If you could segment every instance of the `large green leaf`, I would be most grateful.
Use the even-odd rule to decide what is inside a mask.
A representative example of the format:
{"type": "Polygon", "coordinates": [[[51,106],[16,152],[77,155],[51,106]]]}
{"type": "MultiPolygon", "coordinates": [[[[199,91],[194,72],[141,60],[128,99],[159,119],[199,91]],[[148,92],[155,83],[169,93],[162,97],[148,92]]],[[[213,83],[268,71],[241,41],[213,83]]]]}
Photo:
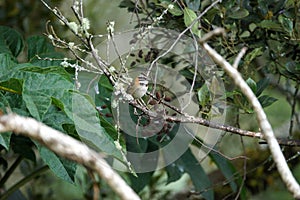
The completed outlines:
{"type": "Polygon", "coordinates": [[[64,158],[60,157],[59,158],[59,159],[63,165],[72,181],[73,183],[74,181],[75,175],[77,167],[77,163],[74,162],[64,158]]]}
{"type": "Polygon", "coordinates": [[[257,95],[255,96],[260,96],[261,94],[269,84],[269,78],[264,78],[262,79],[257,82],[257,89],[255,94],[257,95]]]}
{"type": "Polygon", "coordinates": [[[198,36],[200,37],[200,32],[198,28],[199,28],[199,22],[195,22],[195,23],[194,22],[197,18],[197,17],[196,13],[192,10],[188,8],[185,8],[184,11],[184,22],[186,26],[187,27],[191,25],[193,22],[194,24],[195,25],[193,25],[191,29],[192,33],[193,33],[198,36]]]}
{"type": "Polygon", "coordinates": [[[28,58],[28,62],[37,65],[41,67],[45,67],[58,65],[62,62],[63,54],[56,52],[53,46],[45,37],[39,36],[32,36],[27,39],[28,50],[27,54],[28,58]]]}
{"type": "Polygon", "coordinates": [[[5,133],[1,133],[0,136],[0,145],[1,145],[7,150],[9,150],[10,145],[10,141],[12,133],[11,132],[7,132],[5,133]]]}
{"type": "Polygon", "coordinates": [[[229,183],[231,188],[234,193],[237,192],[237,184],[235,183],[233,178],[236,171],[233,165],[226,159],[222,156],[214,152],[210,152],[209,155],[210,157],[218,167],[218,168],[222,173],[226,179],[230,181],[229,183]]]}
{"type": "Polygon", "coordinates": [[[276,98],[266,95],[262,95],[264,96],[260,96],[258,99],[261,104],[263,108],[267,107],[271,105],[279,99],[276,99],[276,98]]]}
{"type": "Polygon", "coordinates": [[[36,145],[40,154],[40,155],[43,160],[49,167],[54,173],[57,176],[68,182],[73,183],[74,177],[74,167],[75,166],[71,167],[70,163],[64,162],[62,161],[60,157],[59,157],[54,153],[48,149],[43,146],[39,145],[41,144],[36,143],[36,145]],[[66,167],[64,164],[66,163],[66,167]]]}
{"type": "Polygon", "coordinates": [[[32,142],[29,138],[22,136],[18,136],[14,134],[12,135],[11,136],[11,146],[13,151],[18,154],[34,162],[36,161],[36,157],[34,152],[32,148],[33,147],[33,143],[32,142]]]}
{"type": "Polygon", "coordinates": [[[24,46],[23,40],[21,34],[15,30],[8,27],[2,26],[0,26],[0,53],[10,54],[16,58],[20,53],[23,50],[24,46]]]}
{"type": "MultiPolygon", "coordinates": [[[[18,64],[7,54],[0,54],[0,82],[2,82],[2,83],[11,79],[18,79],[21,81],[22,79],[26,79],[28,75],[20,70],[23,68],[26,68],[33,65],[26,63],[22,64],[18,64]]],[[[8,88],[12,88],[14,87],[10,87],[8,88]]]]}
{"type": "MultiPolygon", "coordinates": [[[[229,183],[230,186],[234,194],[235,193],[236,193],[238,189],[238,185],[239,186],[243,185],[243,181],[241,177],[239,177],[235,178],[237,174],[237,171],[233,165],[225,158],[219,154],[212,151],[209,154],[210,157],[213,161],[218,167],[218,168],[224,176],[229,183]]],[[[247,199],[245,187],[243,187],[240,194],[240,199],[247,199]]]]}
{"type": "MultiPolygon", "coordinates": [[[[62,132],[65,132],[65,130],[63,127],[63,125],[69,124],[73,124],[73,121],[69,118],[68,117],[64,112],[59,110],[58,108],[53,105],[49,108],[48,112],[44,115],[43,122],[44,123],[49,126],[53,128],[62,132]]],[[[69,134],[68,131],[67,133],[69,134]]]]}
{"type": "Polygon", "coordinates": [[[18,79],[12,78],[7,81],[5,81],[1,83],[0,82],[0,86],[1,90],[2,90],[13,93],[20,94],[21,94],[22,90],[22,81],[18,79]]]}
{"type": "Polygon", "coordinates": [[[45,114],[49,108],[51,104],[51,98],[54,97],[58,99],[63,95],[65,90],[72,89],[74,85],[68,80],[59,75],[55,74],[41,74],[31,73],[24,82],[23,87],[23,99],[25,102],[28,109],[32,116],[40,121],[42,121],[45,114]]]}
{"type": "Polygon", "coordinates": [[[0,56],[0,78],[1,82],[5,80],[3,80],[3,76],[4,76],[8,74],[10,74],[10,70],[16,67],[17,65],[17,64],[14,60],[10,55],[1,53],[0,56]]]}
{"type": "MultiPolygon", "coordinates": [[[[209,156],[213,162],[217,165],[219,170],[221,171],[224,176],[229,182],[231,188],[234,193],[237,192],[237,183],[236,183],[234,178],[237,171],[236,170],[234,166],[224,157],[219,154],[214,152],[215,151],[210,151],[209,154],[209,156]]],[[[197,140],[194,140],[192,144],[198,148],[202,148],[202,146],[203,142],[201,138],[197,137],[197,140]]],[[[244,190],[242,194],[243,196],[244,194],[244,190]]]]}
{"type": "Polygon", "coordinates": [[[152,175],[153,175],[154,171],[153,172],[139,173],[135,174],[138,176],[134,176],[133,174],[128,174],[131,184],[130,184],[133,190],[138,193],[147,185],[150,183],[152,175]]]}
{"type": "Polygon", "coordinates": [[[70,75],[65,69],[60,66],[54,66],[42,68],[37,66],[34,66],[30,64],[27,65],[21,68],[21,71],[24,72],[30,72],[34,73],[47,74],[52,73],[50,74],[55,74],[59,75],[68,80],[69,80],[71,83],[72,79],[70,75]]]}
{"type": "Polygon", "coordinates": [[[253,79],[249,78],[246,80],[246,82],[253,92],[254,93],[256,93],[257,89],[257,87],[256,83],[253,79]]]}
{"type": "Polygon", "coordinates": [[[70,92],[66,91],[63,96],[59,99],[55,100],[57,105],[62,107],[61,108],[74,123],[76,127],[77,132],[80,137],[82,141],[91,147],[97,150],[100,150],[121,160],[123,160],[120,151],[116,147],[113,139],[100,124],[100,119],[94,104],[91,101],[87,95],[84,95],[77,92],[70,92]]]}
{"type": "Polygon", "coordinates": [[[181,170],[175,163],[172,163],[165,168],[167,172],[168,178],[167,183],[169,183],[179,180],[184,173],[185,172],[181,170]]]}
{"type": "MultiPolygon", "coordinates": [[[[185,172],[189,174],[192,181],[195,187],[196,191],[199,191],[205,199],[214,199],[214,194],[212,190],[206,190],[212,186],[210,181],[207,175],[197,160],[192,153],[190,149],[188,149],[178,160],[174,162],[175,166],[173,164],[172,168],[177,167],[178,169],[174,171],[176,171],[180,170],[181,172],[185,172]]],[[[169,173],[167,174],[171,175],[173,174],[169,173]]],[[[177,173],[176,176],[178,176],[177,173]]]]}

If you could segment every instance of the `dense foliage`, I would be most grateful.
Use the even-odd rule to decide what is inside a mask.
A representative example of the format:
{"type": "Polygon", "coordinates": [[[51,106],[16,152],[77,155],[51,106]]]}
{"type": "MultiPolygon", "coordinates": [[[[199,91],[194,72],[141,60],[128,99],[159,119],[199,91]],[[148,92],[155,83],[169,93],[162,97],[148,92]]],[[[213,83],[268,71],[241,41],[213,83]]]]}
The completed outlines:
{"type": "MultiPolygon", "coordinates": [[[[122,0],[119,6],[136,16],[138,20],[134,21],[137,28],[150,26],[166,28],[179,32],[184,31],[201,13],[205,13],[185,35],[189,37],[200,37],[217,27],[225,27],[228,36],[213,39],[210,44],[228,60],[232,63],[243,46],[249,49],[239,65],[239,70],[259,100],[263,107],[276,106],[277,97],[272,93],[280,92],[280,97],[287,98],[291,112],[287,117],[290,123],[285,135],[291,140],[299,138],[299,96],[298,92],[300,80],[299,37],[299,2],[290,0],[257,0],[223,1],[206,11],[212,1],[188,0],[180,1],[162,0],[144,1],[138,4],[132,0],[122,0]]],[[[63,67],[61,62],[66,61],[74,65],[81,62],[66,52],[54,48],[49,39],[41,35],[24,38],[19,32],[6,26],[0,26],[0,107],[2,113],[14,112],[23,116],[30,116],[72,137],[82,141],[94,149],[106,153],[109,161],[113,158],[127,166],[127,162],[116,143],[119,130],[113,118],[111,100],[114,87],[107,77],[101,76],[97,83],[98,93],[93,97],[77,89],[74,83],[76,76],[75,69],[69,66],[63,67]]],[[[218,143],[207,154],[208,164],[201,165],[194,152],[203,148],[202,138],[196,138],[188,149],[173,163],[160,170],[136,174],[120,172],[131,187],[145,199],[171,199],[185,189],[189,190],[183,194],[190,197],[209,199],[232,198],[238,195],[241,200],[277,187],[266,188],[265,184],[276,185],[279,178],[272,166],[272,162],[267,151],[258,149],[258,141],[254,139],[247,140],[254,148],[245,144],[242,137],[239,142],[241,155],[249,157],[248,165],[244,159],[231,159],[221,152],[231,148],[233,144],[222,146],[228,134],[224,133],[218,143]],[[189,174],[190,185],[175,191],[175,194],[162,190],[161,186],[184,179],[189,174]],[[209,170],[213,166],[214,170],[209,170]]],[[[0,194],[5,191],[13,192],[19,190],[20,185],[14,185],[10,191],[6,184],[7,179],[13,175],[14,169],[22,162],[25,167],[24,176],[31,179],[43,172],[44,166],[48,166],[53,173],[60,178],[81,188],[86,199],[91,199],[92,181],[86,181],[86,173],[79,170],[77,164],[60,157],[31,139],[9,133],[0,134],[0,145],[1,151],[0,164],[4,170],[0,177],[0,194]],[[28,171],[38,172],[32,176],[28,171]],[[10,168],[8,163],[13,163],[10,168]]],[[[227,101],[232,119],[226,121],[227,125],[258,130],[257,125],[247,126],[247,121],[252,117],[253,109],[240,91],[234,87],[231,80],[219,69],[222,79],[225,84],[226,92],[221,98],[227,101]],[[245,121],[240,120],[243,116],[245,121]]],[[[139,139],[124,134],[120,140],[123,151],[137,152],[142,154],[160,149],[169,143],[175,136],[179,125],[175,122],[168,122],[163,130],[156,135],[143,139],[139,139]]],[[[209,114],[213,109],[208,87],[203,79],[198,77],[194,83],[194,74],[193,65],[178,71],[193,85],[200,117],[207,119],[215,117],[209,114]]],[[[131,52],[133,67],[135,62],[151,63],[157,56],[154,48],[146,52],[131,52]]],[[[292,146],[284,149],[287,157],[291,158],[291,169],[299,168],[299,157],[292,157],[297,153],[292,146]]],[[[101,187],[101,195],[109,199],[113,197],[106,185],[97,179],[101,187]]],[[[173,69],[177,69],[175,59],[170,56],[162,59],[163,63],[168,65],[173,69]]],[[[136,110],[131,107],[130,112],[135,121],[140,120],[136,110]]],[[[140,123],[148,124],[146,116],[140,123]]],[[[36,198],[31,190],[29,197],[36,198]]]]}

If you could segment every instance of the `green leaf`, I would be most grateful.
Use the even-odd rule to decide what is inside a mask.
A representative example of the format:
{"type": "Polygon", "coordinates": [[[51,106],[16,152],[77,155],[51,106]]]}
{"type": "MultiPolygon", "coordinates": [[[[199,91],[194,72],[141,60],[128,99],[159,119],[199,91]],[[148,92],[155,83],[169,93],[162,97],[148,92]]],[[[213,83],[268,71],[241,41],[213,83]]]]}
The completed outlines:
{"type": "Polygon", "coordinates": [[[22,99],[21,95],[12,93],[5,92],[7,93],[0,93],[0,108],[2,111],[6,111],[8,107],[12,112],[13,112],[20,115],[25,116],[29,116],[29,114],[27,111],[25,104],[22,99]]]}
{"type": "Polygon", "coordinates": [[[54,66],[42,68],[40,67],[29,65],[27,66],[22,68],[21,71],[26,72],[38,73],[43,74],[47,74],[51,73],[52,74],[56,74],[61,76],[67,80],[71,82],[72,80],[71,76],[70,75],[65,69],[60,66],[54,66]]]}
{"type": "Polygon", "coordinates": [[[269,84],[269,78],[265,78],[261,79],[261,80],[257,82],[257,88],[256,93],[255,93],[257,97],[261,95],[261,94],[266,88],[269,84]]]}
{"type": "Polygon", "coordinates": [[[59,110],[58,108],[53,105],[51,105],[47,113],[45,114],[43,119],[43,123],[53,128],[62,132],[65,132],[65,130],[63,127],[63,125],[69,124],[73,124],[73,121],[69,118],[68,117],[64,112],[59,110]]]}
{"type": "Polygon", "coordinates": [[[41,144],[36,143],[36,145],[40,154],[40,155],[43,160],[49,167],[54,174],[60,178],[70,183],[73,183],[74,177],[73,170],[70,170],[70,165],[64,166],[64,164],[58,156],[54,153],[48,149],[43,146],[39,145],[41,144]],[[73,173],[73,177],[72,175],[73,173]]]}
{"type": "Polygon", "coordinates": [[[152,172],[143,173],[139,173],[135,174],[138,176],[131,175],[133,174],[128,174],[131,183],[130,185],[135,192],[138,193],[147,185],[150,183],[152,175],[153,175],[154,171],[152,172]]]}
{"type": "Polygon", "coordinates": [[[228,12],[228,17],[235,19],[241,19],[247,17],[249,15],[249,11],[247,9],[239,7],[235,7],[231,9],[228,12]]]}
{"type": "Polygon", "coordinates": [[[75,179],[75,175],[77,167],[77,163],[74,162],[70,160],[60,157],[59,158],[60,160],[66,170],[66,171],[71,179],[72,181],[73,183],[75,179]]]}
{"type": "Polygon", "coordinates": [[[136,9],[136,5],[133,1],[129,0],[122,0],[119,5],[120,8],[128,8],[126,9],[130,12],[136,12],[140,13],[141,12],[140,9],[136,9]]]}
{"type": "Polygon", "coordinates": [[[290,36],[292,36],[293,28],[294,28],[293,24],[293,20],[289,18],[282,16],[284,15],[279,15],[278,20],[283,28],[289,35],[290,36]]]}
{"type": "Polygon", "coordinates": [[[198,94],[199,104],[203,107],[204,107],[209,104],[209,103],[211,99],[210,92],[206,84],[205,84],[198,90],[198,94]]]}
{"type": "Polygon", "coordinates": [[[159,5],[165,8],[166,9],[168,9],[168,13],[169,11],[172,15],[176,16],[180,16],[184,14],[183,13],[181,9],[179,8],[177,4],[172,2],[173,1],[167,0],[163,0],[159,5]],[[174,6],[172,7],[174,8],[170,9],[170,5],[174,6]]]}
{"type": "Polygon", "coordinates": [[[10,78],[3,79],[4,76],[9,75],[10,75],[9,77],[11,77],[11,72],[10,74],[10,70],[14,69],[17,65],[17,64],[12,58],[10,55],[1,53],[0,56],[0,78],[1,82],[5,81],[10,78]]]}
{"type": "Polygon", "coordinates": [[[178,160],[174,162],[178,169],[187,173],[188,173],[195,187],[195,190],[201,192],[202,196],[206,199],[212,200],[214,199],[214,195],[213,190],[207,190],[208,187],[209,189],[212,185],[207,175],[197,160],[192,153],[190,149],[188,149],[178,160]]]}
{"type": "Polygon", "coordinates": [[[257,57],[263,54],[263,48],[261,47],[260,47],[253,49],[249,54],[248,52],[245,58],[245,62],[248,64],[257,57]]]}
{"type": "Polygon", "coordinates": [[[291,62],[287,62],[285,65],[285,69],[292,74],[297,77],[297,74],[300,78],[300,64],[298,62],[294,61],[289,61],[291,62]]]}
{"type": "Polygon", "coordinates": [[[22,90],[22,81],[18,79],[12,78],[7,81],[1,82],[0,85],[0,89],[6,91],[13,93],[20,94],[21,94],[22,90]]]}
{"type": "Polygon", "coordinates": [[[11,146],[13,151],[18,154],[34,162],[36,161],[36,157],[34,152],[32,148],[33,147],[33,143],[32,142],[29,138],[22,136],[18,136],[14,134],[12,134],[11,137],[11,146]]]}
{"type": "Polygon", "coordinates": [[[10,141],[12,133],[10,132],[4,132],[6,133],[1,133],[0,136],[0,145],[1,145],[7,150],[9,150],[10,145],[10,141]]]}
{"type": "Polygon", "coordinates": [[[249,78],[246,80],[246,82],[253,92],[254,93],[256,93],[257,89],[257,87],[256,83],[253,79],[249,78]]]}
{"type": "Polygon", "coordinates": [[[172,163],[165,168],[165,169],[167,172],[168,177],[167,184],[171,183],[172,182],[176,181],[180,179],[184,173],[184,171],[183,171],[179,168],[178,167],[176,164],[172,163]]]}
{"type": "Polygon", "coordinates": [[[9,54],[15,57],[16,58],[24,48],[24,43],[21,34],[15,30],[8,27],[2,26],[0,26],[0,52],[2,53],[9,54]]]}
{"type": "Polygon", "coordinates": [[[120,151],[116,147],[113,139],[100,124],[100,121],[97,110],[96,110],[94,105],[89,98],[89,96],[85,95],[75,92],[71,92],[71,99],[69,92],[66,91],[64,95],[60,99],[56,99],[56,101],[60,101],[63,106],[62,108],[67,115],[74,123],[76,127],[77,132],[80,137],[82,141],[94,149],[102,151],[119,159],[119,160],[123,160],[120,151]]]}
{"type": "Polygon", "coordinates": [[[151,144],[152,145],[154,146],[152,142],[151,142],[147,139],[141,138],[137,138],[126,134],[125,136],[126,144],[126,148],[128,152],[141,153],[145,153],[151,144]]]}
{"type": "Polygon", "coordinates": [[[286,77],[297,81],[300,79],[300,66],[298,62],[296,61],[287,61],[284,66],[279,66],[278,68],[281,74],[282,74],[286,77]]]}
{"type": "Polygon", "coordinates": [[[56,52],[52,44],[48,42],[48,41],[45,37],[39,36],[32,36],[27,39],[28,49],[27,53],[28,61],[33,64],[37,65],[41,67],[58,66],[59,66],[62,61],[63,57],[63,54],[56,52]]]}
{"type": "Polygon", "coordinates": [[[265,20],[261,21],[261,22],[257,24],[257,26],[265,29],[268,29],[276,31],[282,31],[282,28],[280,24],[274,21],[270,20],[265,20]]]}
{"type": "Polygon", "coordinates": [[[201,1],[199,0],[185,0],[185,2],[188,8],[194,11],[198,11],[199,10],[201,1]]]}
{"type": "Polygon", "coordinates": [[[73,89],[73,84],[61,76],[56,74],[36,74],[32,73],[24,82],[23,87],[23,91],[22,95],[28,109],[31,115],[38,120],[42,121],[46,112],[47,112],[51,104],[51,98],[54,97],[58,99],[61,98],[65,90],[73,89]]]}
{"type": "Polygon", "coordinates": [[[96,94],[95,99],[95,103],[97,106],[101,106],[105,105],[109,108],[107,109],[111,114],[111,98],[113,90],[113,88],[111,84],[106,76],[101,76],[98,83],[98,94],[96,94]]]}
{"type": "Polygon", "coordinates": [[[242,38],[246,38],[251,36],[251,33],[248,31],[243,31],[245,32],[241,33],[239,37],[242,38]]]}
{"type": "Polygon", "coordinates": [[[20,70],[21,69],[25,67],[32,65],[27,63],[22,64],[18,64],[13,61],[11,57],[10,57],[6,54],[0,54],[0,82],[4,82],[14,78],[15,79],[20,79],[20,82],[22,79],[26,79],[28,75],[20,70]]]}
{"type": "MultiPolygon", "coordinates": [[[[188,8],[185,8],[184,11],[184,22],[186,26],[187,27],[189,27],[196,19],[197,21],[197,16],[195,12],[192,10],[188,8]]],[[[198,28],[199,28],[199,22],[195,22],[191,29],[192,33],[193,33],[198,36],[200,37],[200,32],[198,28]]]]}
{"type": "Polygon", "coordinates": [[[278,99],[271,97],[267,95],[264,95],[258,98],[258,99],[261,104],[263,108],[267,107],[271,105],[278,100],[278,99]]]}
{"type": "MultiPolygon", "coordinates": [[[[239,187],[243,186],[243,181],[241,177],[241,176],[238,175],[238,172],[233,164],[225,158],[219,154],[214,152],[215,151],[211,151],[209,154],[209,155],[212,160],[218,167],[218,168],[224,176],[229,183],[230,186],[234,194],[235,193],[236,193],[239,187]]],[[[244,186],[241,191],[240,198],[241,199],[247,199],[246,196],[246,191],[244,186]]]]}
{"type": "Polygon", "coordinates": [[[222,173],[226,179],[227,181],[228,179],[231,188],[234,193],[237,192],[237,185],[233,178],[237,172],[233,165],[226,159],[218,154],[212,151],[209,154],[210,157],[218,167],[218,168],[222,173]]]}
{"type": "MultiPolygon", "coordinates": [[[[101,125],[110,136],[111,137],[115,140],[117,140],[118,136],[118,133],[116,129],[113,125],[113,124],[108,122],[105,118],[100,116],[100,123],[101,125]]],[[[120,139],[120,142],[121,146],[125,148],[125,142],[122,136],[120,139]]]]}

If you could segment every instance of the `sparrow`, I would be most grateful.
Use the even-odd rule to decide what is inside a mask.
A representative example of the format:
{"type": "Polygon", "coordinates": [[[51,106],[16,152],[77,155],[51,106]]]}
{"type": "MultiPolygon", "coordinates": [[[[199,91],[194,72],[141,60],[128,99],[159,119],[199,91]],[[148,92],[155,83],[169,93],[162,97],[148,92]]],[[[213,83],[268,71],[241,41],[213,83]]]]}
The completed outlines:
{"type": "Polygon", "coordinates": [[[142,73],[136,77],[129,87],[128,86],[127,93],[128,93],[132,95],[134,99],[141,99],[146,93],[148,89],[148,77],[143,73],[142,73]]]}

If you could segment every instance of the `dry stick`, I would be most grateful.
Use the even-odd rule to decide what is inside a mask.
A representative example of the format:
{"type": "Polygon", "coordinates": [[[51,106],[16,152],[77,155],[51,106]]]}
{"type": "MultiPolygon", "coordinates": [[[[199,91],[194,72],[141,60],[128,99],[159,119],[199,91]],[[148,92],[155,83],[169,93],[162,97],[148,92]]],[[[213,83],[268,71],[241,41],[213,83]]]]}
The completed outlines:
{"type": "Polygon", "coordinates": [[[235,84],[240,88],[243,93],[248,99],[252,105],[257,116],[258,123],[267,142],[275,163],[277,167],[279,173],[282,179],[286,185],[288,189],[293,195],[295,198],[300,199],[300,187],[296,180],[292,174],[283,155],[279,145],[275,137],[271,126],[261,105],[256,97],[250,88],[244,80],[239,72],[219,54],[206,43],[206,42],[210,37],[221,34],[225,34],[225,29],[219,28],[207,34],[204,38],[199,41],[214,61],[223,68],[234,81],[235,84]]]}
{"type": "Polygon", "coordinates": [[[76,140],[69,136],[47,126],[39,122],[34,119],[26,117],[22,117],[18,115],[14,114],[8,114],[0,117],[0,132],[12,131],[16,134],[20,134],[28,137],[35,140],[44,145],[52,151],[60,156],[64,157],[71,160],[83,165],[95,171],[99,176],[105,180],[112,189],[119,195],[121,199],[126,200],[141,200],[138,196],[126,183],[108,164],[103,158],[101,154],[96,152],[92,150],[82,143],[76,140]]]}

